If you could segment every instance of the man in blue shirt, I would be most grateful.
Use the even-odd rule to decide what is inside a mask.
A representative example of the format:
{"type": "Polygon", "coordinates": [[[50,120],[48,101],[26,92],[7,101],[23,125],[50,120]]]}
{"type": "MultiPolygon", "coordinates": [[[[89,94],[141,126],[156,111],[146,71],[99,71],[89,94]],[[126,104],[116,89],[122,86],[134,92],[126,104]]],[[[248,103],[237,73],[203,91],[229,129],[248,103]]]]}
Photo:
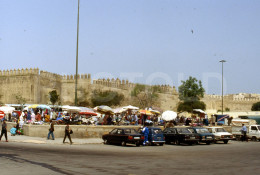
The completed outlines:
{"type": "Polygon", "coordinates": [[[248,141],[247,138],[247,134],[246,136],[247,132],[247,128],[243,123],[242,125],[242,130],[241,128],[242,136],[241,141],[243,142],[244,141],[248,141]]]}

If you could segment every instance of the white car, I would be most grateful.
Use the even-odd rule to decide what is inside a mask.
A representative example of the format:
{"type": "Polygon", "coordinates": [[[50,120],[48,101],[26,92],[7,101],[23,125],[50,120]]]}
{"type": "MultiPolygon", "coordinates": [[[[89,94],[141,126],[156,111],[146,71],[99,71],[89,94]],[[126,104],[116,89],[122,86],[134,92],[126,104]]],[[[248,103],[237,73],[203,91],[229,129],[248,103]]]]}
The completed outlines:
{"type": "Polygon", "coordinates": [[[222,127],[207,127],[208,130],[213,134],[214,134],[215,138],[215,142],[219,141],[223,141],[226,145],[227,144],[229,140],[233,140],[234,138],[232,134],[228,132],[222,127]]]}

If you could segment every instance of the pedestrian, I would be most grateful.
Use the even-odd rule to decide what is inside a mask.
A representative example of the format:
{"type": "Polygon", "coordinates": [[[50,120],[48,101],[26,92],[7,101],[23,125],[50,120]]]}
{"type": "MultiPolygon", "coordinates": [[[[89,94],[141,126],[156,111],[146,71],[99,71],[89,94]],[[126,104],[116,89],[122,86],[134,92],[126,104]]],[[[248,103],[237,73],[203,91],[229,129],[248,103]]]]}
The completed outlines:
{"type": "Polygon", "coordinates": [[[2,137],[4,133],[5,135],[6,142],[8,142],[7,133],[7,125],[5,120],[4,120],[2,125],[2,129],[0,138],[0,142],[2,137]]]}
{"type": "Polygon", "coordinates": [[[69,124],[68,122],[65,128],[65,134],[63,142],[64,144],[67,136],[68,136],[69,140],[70,140],[70,144],[74,143],[72,142],[70,134],[72,133],[72,131],[69,126],[69,124]]]}
{"type": "Polygon", "coordinates": [[[53,131],[54,133],[54,123],[51,119],[50,123],[49,132],[47,137],[48,141],[50,138],[50,134],[52,136],[52,140],[55,140],[54,135],[53,131]]]}
{"type": "Polygon", "coordinates": [[[243,124],[242,123],[242,127],[241,131],[242,135],[241,139],[242,143],[244,141],[248,141],[247,138],[247,127],[243,124]]]}
{"type": "Polygon", "coordinates": [[[148,144],[148,140],[149,130],[147,126],[145,126],[142,130],[143,135],[144,133],[144,140],[143,145],[144,145],[148,144]]]}

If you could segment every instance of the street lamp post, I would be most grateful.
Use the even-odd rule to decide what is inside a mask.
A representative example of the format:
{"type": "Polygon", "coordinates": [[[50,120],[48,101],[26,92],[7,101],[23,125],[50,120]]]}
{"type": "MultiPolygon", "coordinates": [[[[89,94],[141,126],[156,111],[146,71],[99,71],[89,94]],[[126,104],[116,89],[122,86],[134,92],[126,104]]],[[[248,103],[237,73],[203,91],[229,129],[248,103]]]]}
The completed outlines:
{"type": "Polygon", "coordinates": [[[227,61],[225,60],[220,60],[222,61],[218,61],[222,63],[222,116],[223,114],[224,100],[223,99],[223,63],[227,61]]]}
{"type": "Polygon", "coordinates": [[[78,0],[78,8],[77,23],[77,39],[76,54],[76,72],[75,87],[75,106],[77,106],[77,89],[78,75],[78,46],[79,32],[79,8],[80,0],[78,0]]]}

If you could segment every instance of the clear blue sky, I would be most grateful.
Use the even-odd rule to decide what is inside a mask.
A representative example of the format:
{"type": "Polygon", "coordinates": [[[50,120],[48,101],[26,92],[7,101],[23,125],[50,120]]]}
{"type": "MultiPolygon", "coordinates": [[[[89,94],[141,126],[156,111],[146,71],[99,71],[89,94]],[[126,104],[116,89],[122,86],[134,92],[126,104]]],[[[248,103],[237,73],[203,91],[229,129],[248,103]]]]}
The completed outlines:
{"type": "MultiPolygon", "coordinates": [[[[81,0],[80,5],[79,60],[79,73],[91,73],[93,78],[104,77],[112,77],[131,80],[135,82],[150,84],[169,84],[178,87],[181,81],[191,76],[201,80],[208,94],[221,94],[221,59],[228,60],[224,65],[225,94],[244,92],[249,93],[260,93],[259,69],[260,63],[260,0],[254,0],[128,0],[81,0]]],[[[77,18],[77,0],[0,0],[0,70],[24,68],[34,68],[64,75],[75,73],[77,18]]]]}

